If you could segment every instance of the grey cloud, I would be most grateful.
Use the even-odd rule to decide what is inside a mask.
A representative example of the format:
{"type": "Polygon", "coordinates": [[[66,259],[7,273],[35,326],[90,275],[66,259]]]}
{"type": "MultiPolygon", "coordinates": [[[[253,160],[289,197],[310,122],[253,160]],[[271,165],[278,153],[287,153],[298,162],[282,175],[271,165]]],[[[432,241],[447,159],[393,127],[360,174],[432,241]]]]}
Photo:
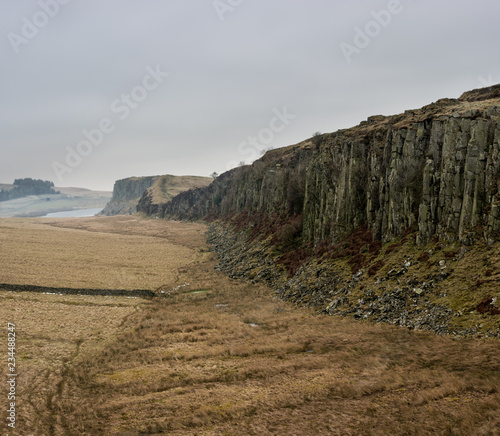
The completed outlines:
{"type": "Polygon", "coordinates": [[[0,42],[0,182],[9,182],[21,175],[56,180],[51,163],[65,159],[66,147],[75,147],[82,138],[82,130],[95,128],[103,117],[111,117],[117,126],[59,185],[111,189],[114,179],[128,176],[164,173],[205,175],[225,171],[227,162],[244,160],[237,146],[269,124],[273,109],[287,106],[297,117],[281,132],[276,134],[270,146],[283,146],[300,141],[316,131],[329,131],[349,127],[376,113],[390,114],[429,103],[443,97],[456,97],[466,90],[482,86],[480,77],[491,77],[500,82],[500,66],[496,55],[500,29],[496,22],[500,9],[497,1],[444,0],[440,2],[400,0],[403,9],[348,65],[338,44],[344,41],[352,44],[356,27],[363,28],[373,17],[371,12],[387,8],[390,0],[376,1],[279,0],[271,2],[244,1],[220,21],[211,1],[159,0],[71,0],[16,54],[8,41],[8,32],[20,32],[23,18],[31,19],[41,6],[36,2],[0,0],[3,13],[0,19],[3,38],[0,42]],[[160,65],[170,76],[121,122],[110,109],[112,102],[142,83],[146,67],[160,65]]]}

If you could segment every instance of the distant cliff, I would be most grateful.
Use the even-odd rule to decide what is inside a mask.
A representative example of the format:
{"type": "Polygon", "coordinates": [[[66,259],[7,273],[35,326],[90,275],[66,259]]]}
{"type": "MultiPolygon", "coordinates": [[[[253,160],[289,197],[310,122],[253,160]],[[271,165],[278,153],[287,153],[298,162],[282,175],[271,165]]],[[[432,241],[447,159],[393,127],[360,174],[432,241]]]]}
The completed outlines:
{"type": "Polygon", "coordinates": [[[317,244],[324,240],[335,242],[361,225],[366,225],[376,240],[391,241],[409,228],[416,228],[418,243],[425,243],[436,235],[449,242],[458,240],[468,244],[481,237],[491,242],[498,240],[500,230],[500,85],[466,93],[458,99],[444,99],[417,110],[410,110],[395,116],[373,116],[356,127],[314,137],[295,145],[271,151],[249,166],[238,168],[222,175],[208,187],[180,194],[162,209],[163,216],[190,219],[236,215],[243,212],[255,216],[254,225],[266,218],[300,216],[302,227],[297,229],[303,242],[317,244]]]}
{"type": "Polygon", "coordinates": [[[150,187],[159,176],[153,176],[151,177],[132,177],[115,181],[112,198],[100,214],[105,215],[115,215],[136,213],[137,209],[137,204],[144,191],[150,187]]]}
{"type": "Polygon", "coordinates": [[[137,211],[150,215],[157,215],[161,213],[162,207],[177,195],[191,189],[205,187],[209,185],[213,179],[208,177],[190,176],[179,176],[165,175],[157,178],[151,186],[144,191],[137,205],[137,211]]]}
{"type": "Polygon", "coordinates": [[[155,215],[162,204],[167,202],[176,195],[186,190],[206,186],[213,180],[207,177],[162,175],[164,176],[132,177],[116,181],[114,186],[112,199],[100,214],[107,215],[131,214],[137,212],[143,212],[151,215],[155,215]]]}

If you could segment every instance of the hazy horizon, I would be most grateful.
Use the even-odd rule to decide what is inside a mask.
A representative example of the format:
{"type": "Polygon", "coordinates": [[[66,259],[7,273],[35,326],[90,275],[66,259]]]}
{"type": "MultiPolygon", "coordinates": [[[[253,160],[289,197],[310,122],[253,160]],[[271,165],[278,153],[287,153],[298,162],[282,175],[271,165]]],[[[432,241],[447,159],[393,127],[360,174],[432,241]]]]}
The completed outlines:
{"type": "Polygon", "coordinates": [[[115,180],[130,177],[168,174],[206,176],[214,172],[221,173],[243,161],[251,164],[266,148],[287,146],[305,140],[317,131],[330,132],[356,125],[373,114],[389,115],[420,107],[444,97],[456,98],[466,91],[500,82],[500,63],[495,56],[500,29],[495,23],[500,7],[494,0],[441,2],[401,0],[346,2],[319,0],[308,2],[293,0],[258,4],[238,0],[190,1],[125,1],[41,0],[37,2],[2,2],[4,13],[0,19],[4,33],[0,55],[3,67],[0,74],[2,145],[0,183],[11,183],[16,178],[28,177],[53,181],[57,187],[75,187],[111,191],[115,180]]]}

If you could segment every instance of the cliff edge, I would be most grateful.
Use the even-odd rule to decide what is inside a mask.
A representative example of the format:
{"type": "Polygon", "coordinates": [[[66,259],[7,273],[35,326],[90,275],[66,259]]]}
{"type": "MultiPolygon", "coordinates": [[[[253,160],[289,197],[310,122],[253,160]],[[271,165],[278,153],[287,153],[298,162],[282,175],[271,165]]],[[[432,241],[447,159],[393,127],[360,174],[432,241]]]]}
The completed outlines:
{"type": "Polygon", "coordinates": [[[207,186],[212,180],[211,178],[194,176],[182,176],[164,175],[162,176],[132,177],[116,181],[114,185],[113,194],[112,198],[101,213],[103,215],[111,215],[132,214],[138,212],[142,212],[151,215],[155,215],[158,209],[164,204],[183,191],[199,187],[207,186]]]}
{"type": "Polygon", "coordinates": [[[189,219],[235,215],[243,212],[263,218],[301,216],[302,223],[301,242],[317,244],[324,240],[335,242],[365,223],[378,241],[391,241],[409,228],[416,228],[418,242],[424,244],[437,235],[448,243],[458,240],[468,245],[480,237],[492,243],[498,240],[500,229],[500,85],[492,87],[468,92],[458,99],[443,99],[419,109],[392,116],[374,116],[352,128],[313,137],[298,144],[268,152],[250,166],[238,168],[222,175],[208,187],[184,193],[176,197],[161,210],[162,216],[189,219]]]}
{"type": "Polygon", "coordinates": [[[373,116],[352,128],[315,136],[297,144],[270,151],[251,165],[240,167],[222,174],[208,186],[183,192],[161,207],[157,215],[168,218],[212,221],[209,239],[220,261],[218,268],[234,278],[267,283],[280,298],[327,313],[449,334],[498,337],[500,333],[500,209],[500,85],[464,93],[459,99],[441,99],[422,108],[391,116],[373,116]]]}

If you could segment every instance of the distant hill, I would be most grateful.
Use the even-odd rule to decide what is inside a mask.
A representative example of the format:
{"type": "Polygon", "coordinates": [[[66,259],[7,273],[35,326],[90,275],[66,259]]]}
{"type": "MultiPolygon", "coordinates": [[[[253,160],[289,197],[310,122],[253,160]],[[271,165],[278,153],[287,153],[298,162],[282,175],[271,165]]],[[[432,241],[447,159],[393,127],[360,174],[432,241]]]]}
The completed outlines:
{"type": "MultiPolygon", "coordinates": [[[[15,217],[37,217],[44,216],[49,213],[82,209],[103,208],[111,198],[112,193],[108,191],[94,191],[82,188],[61,188],[55,187],[55,191],[60,193],[37,195],[31,195],[0,202],[0,218],[15,217]]],[[[0,184],[0,189],[7,190],[15,189],[13,184],[0,184]]]]}
{"type": "Polygon", "coordinates": [[[112,199],[106,206],[102,212],[103,215],[111,215],[130,214],[138,212],[153,214],[174,197],[180,193],[194,188],[198,188],[207,186],[211,183],[213,179],[208,177],[164,175],[160,176],[132,177],[116,181],[114,186],[112,199]]]}
{"type": "Polygon", "coordinates": [[[0,202],[26,197],[32,195],[38,195],[55,194],[59,193],[54,190],[54,183],[50,181],[38,180],[30,178],[25,178],[23,179],[15,179],[13,185],[6,185],[7,189],[0,188],[0,202]]]}

